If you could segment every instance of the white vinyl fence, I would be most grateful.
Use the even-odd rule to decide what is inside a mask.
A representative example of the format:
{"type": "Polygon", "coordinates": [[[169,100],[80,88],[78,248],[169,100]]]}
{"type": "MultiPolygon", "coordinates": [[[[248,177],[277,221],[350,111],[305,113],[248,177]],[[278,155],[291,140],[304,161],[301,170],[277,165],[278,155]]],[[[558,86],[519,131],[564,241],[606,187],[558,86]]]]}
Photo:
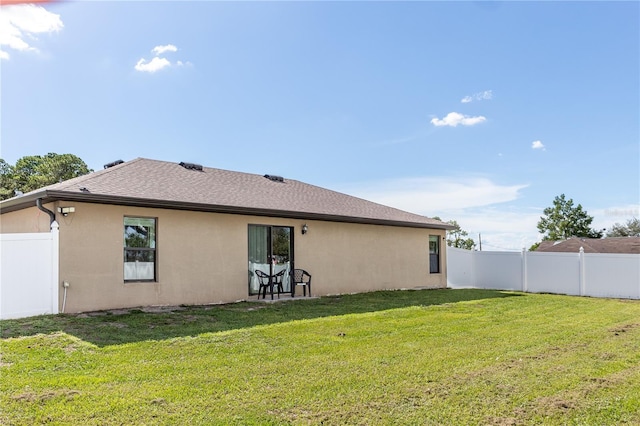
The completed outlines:
{"type": "Polygon", "coordinates": [[[532,252],[489,252],[472,251],[447,247],[447,264],[448,286],[452,288],[477,288],[520,291],[538,293],[548,293],[600,297],[640,299],[640,254],[604,254],[572,253],[532,252]]]}
{"type": "Polygon", "coordinates": [[[7,319],[20,318],[44,314],[58,314],[59,232],[57,223],[53,221],[50,233],[30,233],[0,234],[0,319],[7,319]]]}

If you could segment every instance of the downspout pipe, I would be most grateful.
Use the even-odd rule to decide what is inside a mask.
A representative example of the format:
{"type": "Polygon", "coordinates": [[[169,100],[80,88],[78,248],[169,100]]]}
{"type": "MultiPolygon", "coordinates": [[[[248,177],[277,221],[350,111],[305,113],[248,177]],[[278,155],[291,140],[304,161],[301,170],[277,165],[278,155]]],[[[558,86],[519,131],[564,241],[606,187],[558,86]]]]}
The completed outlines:
{"type": "Polygon", "coordinates": [[[55,220],[55,213],[47,208],[43,207],[41,198],[37,198],[36,201],[36,205],[38,209],[46,213],[50,216],[50,226],[55,220]]]}

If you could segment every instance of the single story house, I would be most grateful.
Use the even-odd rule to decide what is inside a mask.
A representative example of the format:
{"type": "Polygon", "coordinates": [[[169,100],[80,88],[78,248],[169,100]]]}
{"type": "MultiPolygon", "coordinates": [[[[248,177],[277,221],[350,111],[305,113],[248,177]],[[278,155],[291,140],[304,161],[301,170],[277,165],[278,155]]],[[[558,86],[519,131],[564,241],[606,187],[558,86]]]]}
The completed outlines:
{"type": "Polygon", "coordinates": [[[640,237],[609,237],[600,239],[573,237],[565,240],[553,241],[542,241],[536,250],[538,252],[561,252],[578,253],[582,247],[585,253],[603,253],[640,254],[640,237]]]}
{"type": "Polygon", "coordinates": [[[444,288],[447,284],[445,233],[451,226],[443,222],[280,176],[251,174],[204,167],[198,164],[170,162],[138,158],[127,162],[119,160],[108,164],[102,170],[46,187],[0,202],[0,231],[4,233],[47,232],[54,219],[59,225],[59,272],[61,301],[63,284],[68,283],[65,312],[69,313],[140,306],[225,303],[258,298],[259,285],[256,270],[271,274],[286,269],[284,291],[290,291],[290,272],[296,268],[306,269],[313,276],[313,296],[406,288],[444,288]]]}

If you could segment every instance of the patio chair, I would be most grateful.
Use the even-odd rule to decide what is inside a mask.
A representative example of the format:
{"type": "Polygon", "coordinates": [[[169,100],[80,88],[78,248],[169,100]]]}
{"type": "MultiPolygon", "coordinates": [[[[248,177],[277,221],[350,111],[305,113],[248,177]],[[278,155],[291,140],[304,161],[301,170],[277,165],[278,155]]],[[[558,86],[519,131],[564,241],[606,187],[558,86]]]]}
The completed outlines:
{"type": "Polygon", "coordinates": [[[260,270],[255,270],[255,273],[258,278],[259,284],[258,299],[261,292],[263,296],[263,299],[266,298],[266,292],[268,287],[271,295],[271,299],[273,299],[274,287],[276,288],[279,299],[281,293],[284,292],[283,287],[283,281],[286,270],[283,270],[272,276],[260,270]]]}
{"type": "Polygon", "coordinates": [[[303,286],[303,293],[306,298],[307,289],[308,287],[309,298],[311,295],[311,276],[306,270],[302,269],[294,269],[293,278],[293,284],[291,287],[292,293],[292,297],[295,297],[295,290],[297,286],[303,286]]]}
{"type": "Polygon", "coordinates": [[[271,279],[270,275],[260,270],[256,269],[254,274],[257,276],[259,285],[258,296],[259,299],[261,292],[263,295],[263,299],[266,298],[266,294],[267,288],[269,288],[272,300],[273,298],[273,282],[271,279]]]}
{"type": "Polygon", "coordinates": [[[280,298],[280,292],[284,293],[284,288],[283,288],[285,273],[286,275],[286,271],[284,268],[283,270],[275,274],[272,281],[273,285],[276,289],[278,294],[278,298],[280,298]]]}

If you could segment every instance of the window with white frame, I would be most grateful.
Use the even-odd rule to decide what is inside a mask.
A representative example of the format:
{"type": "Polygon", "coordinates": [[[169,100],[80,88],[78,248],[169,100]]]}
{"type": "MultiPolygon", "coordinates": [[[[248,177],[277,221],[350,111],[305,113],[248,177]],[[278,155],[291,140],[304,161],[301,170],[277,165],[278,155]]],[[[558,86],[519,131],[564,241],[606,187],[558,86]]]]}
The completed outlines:
{"type": "Polygon", "coordinates": [[[156,236],[157,220],[154,218],[130,217],[124,217],[124,281],[156,281],[156,236]]]}

